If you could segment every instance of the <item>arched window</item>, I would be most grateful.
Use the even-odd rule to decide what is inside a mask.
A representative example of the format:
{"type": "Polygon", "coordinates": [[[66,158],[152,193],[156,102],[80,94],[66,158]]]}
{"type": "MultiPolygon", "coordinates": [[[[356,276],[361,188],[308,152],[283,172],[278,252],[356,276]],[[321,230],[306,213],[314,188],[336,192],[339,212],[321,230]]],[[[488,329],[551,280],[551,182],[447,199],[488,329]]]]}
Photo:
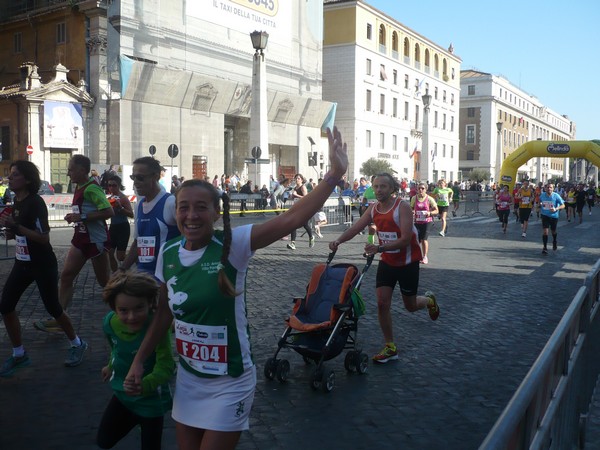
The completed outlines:
{"type": "Polygon", "coordinates": [[[384,49],[386,45],[386,29],[384,25],[382,23],[379,28],[379,45],[381,50],[382,46],[384,49]]]}
{"type": "Polygon", "coordinates": [[[429,49],[425,49],[425,53],[424,64],[426,68],[427,73],[428,72],[430,67],[430,53],[429,49]]]}
{"type": "Polygon", "coordinates": [[[395,31],[393,31],[392,36],[392,56],[394,59],[398,59],[399,57],[398,49],[399,45],[398,38],[398,33],[395,31]]]}
{"type": "Polygon", "coordinates": [[[420,51],[420,47],[418,43],[415,44],[414,52],[415,68],[420,69],[421,63],[420,51]]]}
{"type": "Polygon", "coordinates": [[[436,53],[434,56],[434,75],[437,77],[439,77],[439,57],[436,53]]]}
{"type": "Polygon", "coordinates": [[[443,62],[442,73],[442,77],[444,81],[448,81],[449,78],[447,72],[448,68],[448,64],[446,59],[444,57],[443,62]]]}

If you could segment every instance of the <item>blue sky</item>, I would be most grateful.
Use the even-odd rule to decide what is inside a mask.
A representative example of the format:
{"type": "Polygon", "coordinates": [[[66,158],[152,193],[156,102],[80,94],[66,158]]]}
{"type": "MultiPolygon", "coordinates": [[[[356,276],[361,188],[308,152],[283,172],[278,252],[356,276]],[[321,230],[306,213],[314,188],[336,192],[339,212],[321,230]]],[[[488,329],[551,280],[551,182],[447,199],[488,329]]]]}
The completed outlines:
{"type": "Polygon", "coordinates": [[[444,48],[453,43],[454,53],[462,59],[462,69],[474,69],[502,76],[527,93],[536,97],[549,108],[562,115],[566,115],[577,124],[576,140],[600,139],[600,0],[505,0],[501,2],[420,0],[411,2],[402,0],[366,0],[367,3],[444,48]]]}

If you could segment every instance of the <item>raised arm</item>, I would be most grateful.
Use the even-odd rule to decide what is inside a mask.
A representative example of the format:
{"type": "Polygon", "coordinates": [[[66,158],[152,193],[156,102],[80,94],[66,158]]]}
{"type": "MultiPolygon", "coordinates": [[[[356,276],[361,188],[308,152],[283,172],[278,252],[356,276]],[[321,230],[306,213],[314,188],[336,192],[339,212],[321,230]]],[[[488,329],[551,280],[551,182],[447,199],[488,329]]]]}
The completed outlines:
{"type": "Polygon", "coordinates": [[[287,235],[293,230],[298,228],[308,221],[322,206],[346,171],[348,166],[347,145],[342,142],[342,135],[335,126],[333,132],[327,128],[327,134],[329,142],[329,155],[331,168],[325,176],[322,182],[307,195],[296,201],[288,211],[264,223],[257,224],[252,227],[251,244],[251,249],[256,250],[265,247],[287,235]]]}

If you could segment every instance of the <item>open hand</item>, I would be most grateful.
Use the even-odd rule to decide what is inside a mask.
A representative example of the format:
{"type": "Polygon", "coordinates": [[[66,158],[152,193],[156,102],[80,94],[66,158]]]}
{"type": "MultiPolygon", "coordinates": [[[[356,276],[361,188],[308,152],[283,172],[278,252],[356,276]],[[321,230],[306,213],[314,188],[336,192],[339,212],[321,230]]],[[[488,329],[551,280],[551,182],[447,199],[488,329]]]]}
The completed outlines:
{"type": "Polygon", "coordinates": [[[328,127],[327,130],[327,135],[329,143],[329,157],[331,168],[330,170],[334,176],[341,178],[346,172],[348,165],[347,144],[343,142],[341,134],[335,125],[332,132],[328,127]]]}

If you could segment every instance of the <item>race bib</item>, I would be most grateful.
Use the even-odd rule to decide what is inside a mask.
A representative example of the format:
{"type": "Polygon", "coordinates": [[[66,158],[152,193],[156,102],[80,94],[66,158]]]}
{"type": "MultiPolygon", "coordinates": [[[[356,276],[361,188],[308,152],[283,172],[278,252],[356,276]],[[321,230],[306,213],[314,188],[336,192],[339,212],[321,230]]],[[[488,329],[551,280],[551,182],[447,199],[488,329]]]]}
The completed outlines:
{"type": "MultiPolygon", "coordinates": [[[[383,232],[377,231],[379,243],[380,245],[384,245],[386,243],[394,241],[398,239],[397,233],[395,232],[383,232]]],[[[386,250],[385,253],[398,253],[401,251],[398,249],[396,250],[386,250]]]]}
{"type": "MultiPolygon", "coordinates": [[[[82,222],[78,222],[73,224],[77,229],[78,232],[82,233],[86,233],[87,229],[86,225],[82,222]]],[[[78,205],[72,205],[72,213],[75,214],[81,214],[80,209],[78,205]]]]}
{"type": "Polygon", "coordinates": [[[32,261],[30,256],[26,237],[17,235],[15,238],[16,241],[15,246],[16,259],[20,261],[32,261]]]}
{"type": "Polygon", "coordinates": [[[427,220],[427,215],[428,211],[420,210],[419,211],[415,211],[415,221],[420,223],[428,221],[427,220]]]}
{"type": "Polygon", "coordinates": [[[228,343],[227,338],[227,326],[212,326],[191,324],[175,319],[175,330],[176,348],[178,353],[186,362],[193,369],[201,373],[215,375],[224,375],[228,374],[227,347],[228,343]]]}
{"type": "Polygon", "coordinates": [[[153,262],[155,258],[156,245],[156,237],[152,236],[143,236],[137,238],[137,244],[138,262],[143,263],[149,263],[153,262]]]}
{"type": "Polygon", "coordinates": [[[524,204],[529,204],[530,202],[530,197],[526,196],[528,197],[523,197],[521,198],[521,202],[524,204]]]}
{"type": "Polygon", "coordinates": [[[506,202],[502,202],[501,201],[500,206],[502,209],[506,209],[508,207],[508,203],[506,202]]]}
{"type": "Polygon", "coordinates": [[[543,208],[549,210],[552,208],[553,208],[554,204],[552,201],[543,201],[542,204],[543,208]]]}

